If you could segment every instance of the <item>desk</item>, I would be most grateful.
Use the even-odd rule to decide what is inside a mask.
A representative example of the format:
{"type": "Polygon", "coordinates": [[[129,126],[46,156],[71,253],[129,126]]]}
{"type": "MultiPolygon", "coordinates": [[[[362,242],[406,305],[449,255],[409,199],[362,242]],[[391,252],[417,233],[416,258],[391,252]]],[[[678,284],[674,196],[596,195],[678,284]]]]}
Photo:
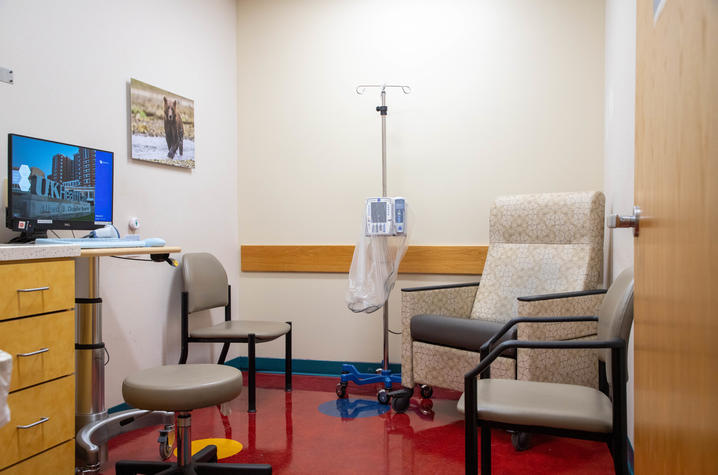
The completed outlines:
{"type": "Polygon", "coordinates": [[[106,459],[106,442],[111,438],[122,433],[142,427],[173,423],[172,413],[131,410],[114,414],[109,418],[105,405],[104,388],[105,345],[102,339],[102,320],[100,291],[100,257],[105,256],[134,255],[167,255],[181,252],[180,247],[143,247],[139,248],[107,248],[81,249],[80,257],[87,257],[88,285],[84,292],[76,289],[76,317],[75,321],[76,335],[75,355],[76,383],[75,426],[76,434],[76,466],[80,469],[80,473],[97,473],[106,459]]]}

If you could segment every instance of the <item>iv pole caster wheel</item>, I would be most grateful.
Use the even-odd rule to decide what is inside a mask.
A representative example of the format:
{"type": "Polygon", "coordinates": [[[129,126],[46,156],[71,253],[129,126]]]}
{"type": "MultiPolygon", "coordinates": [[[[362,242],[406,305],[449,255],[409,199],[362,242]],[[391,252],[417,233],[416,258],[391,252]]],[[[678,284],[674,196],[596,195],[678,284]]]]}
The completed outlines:
{"type": "Polygon", "coordinates": [[[420,386],[420,393],[422,397],[422,398],[427,399],[431,398],[433,394],[433,388],[430,386],[424,384],[420,386]]]}
{"type": "Polygon", "coordinates": [[[393,410],[397,413],[403,413],[409,408],[410,402],[410,396],[395,396],[391,402],[391,406],[393,410]]]}
{"type": "Polygon", "coordinates": [[[386,389],[381,389],[377,394],[377,398],[378,402],[384,405],[390,404],[389,403],[391,398],[386,389]]]}
{"type": "Polygon", "coordinates": [[[335,391],[338,398],[346,398],[347,396],[347,383],[341,383],[341,382],[337,384],[335,391]]]}
{"type": "Polygon", "coordinates": [[[516,451],[523,451],[528,449],[530,445],[530,434],[526,432],[512,432],[511,437],[512,445],[516,451]]]}

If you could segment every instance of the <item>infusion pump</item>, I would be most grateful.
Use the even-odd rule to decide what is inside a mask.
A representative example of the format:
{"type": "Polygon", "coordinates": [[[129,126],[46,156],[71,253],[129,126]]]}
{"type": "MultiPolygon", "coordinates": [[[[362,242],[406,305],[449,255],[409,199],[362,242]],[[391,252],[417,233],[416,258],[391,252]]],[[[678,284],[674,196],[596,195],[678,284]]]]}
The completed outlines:
{"type": "Polygon", "coordinates": [[[369,236],[380,235],[392,236],[393,235],[405,235],[406,231],[406,206],[405,199],[401,197],[378,197],[366,199],[366,209],[365,213],[366,217],[365,235],[369,236]]]}

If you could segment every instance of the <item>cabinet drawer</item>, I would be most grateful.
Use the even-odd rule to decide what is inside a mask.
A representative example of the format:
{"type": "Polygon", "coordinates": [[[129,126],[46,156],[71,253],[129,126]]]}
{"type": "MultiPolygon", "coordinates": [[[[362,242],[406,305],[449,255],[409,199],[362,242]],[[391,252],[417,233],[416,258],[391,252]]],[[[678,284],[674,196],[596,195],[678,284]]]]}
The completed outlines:
{"type": "Polygon", "coordinates": [[[67,311],[59,313],[55,313],[6,321],[0,321],[0,348],[13,356],[10,392],[46,381],[74,373],[74,311],[67,311]]]}
{"type": "Polygon", "coordinates": [[[9,423],[0,429],[0,468],[4,468],[56,445],[74,438],[74,376],[68,376],[50,382],[12,393],[8,397],[8,403],[11,413],[11,419],[9,423]],[[29,426],[44,418],[49,418],[44,422],[24,429],[17,426],[29,426]]]}
{"type": "Polygon", "coordinates": [[[4,470],[0,470],[0,475],[41,475],[56,474],[60,475],[65,474],[70,475],[74,473],[75,453],[75,447],[74,440],[70,440],[60,445],[10,467],[4,470]]]}
{"type": "Polygon", "coordinates": [[[21,316],[39,314],[52,311],[74,308],[74,262],[70,260],[56,260],[50,261],[11,263],[0,263],[0,320],[21,316]]]}

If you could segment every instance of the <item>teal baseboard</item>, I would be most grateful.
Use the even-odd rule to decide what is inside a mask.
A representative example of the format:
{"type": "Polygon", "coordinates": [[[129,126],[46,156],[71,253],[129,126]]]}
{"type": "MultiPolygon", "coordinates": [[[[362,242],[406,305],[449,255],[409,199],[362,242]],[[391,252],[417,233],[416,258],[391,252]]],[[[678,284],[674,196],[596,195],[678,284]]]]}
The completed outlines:
{"type": "Polygon", "coordinates": [[[631,439],[627,439],[628,449],[628,467],[630,475],[634,475],[634,449],[630,440],[631,439]]]}
{"type": "Polygon", "coordinates": [[[122,403],[108,409],[108,413],[111,414],[122,411],[132,409],[134,408],[125,402],[122,403]]]}
{"type": "MultiPolygon", "coordinates": [[[[349,364],[354,365],[359,372],[374,374],[376,369],[382,365],[380,363],[372,362],[345,362],[299,359],[292,359],[292,373],[297,374],[328,376],[338,376],[342,373],[342,364],[349,364]]],[[[284,373],[284,358],[256,358],[256,370],[261,372],[276,373],[284,373]]],[[[226,364],[242,370],[248,370],[248,358],[243,356],[235,358],[226,362],[226,364]]],[[[389,364],[389,369],[394,373],[401,373],[401,365],[397,363],[389,364]]]]}

